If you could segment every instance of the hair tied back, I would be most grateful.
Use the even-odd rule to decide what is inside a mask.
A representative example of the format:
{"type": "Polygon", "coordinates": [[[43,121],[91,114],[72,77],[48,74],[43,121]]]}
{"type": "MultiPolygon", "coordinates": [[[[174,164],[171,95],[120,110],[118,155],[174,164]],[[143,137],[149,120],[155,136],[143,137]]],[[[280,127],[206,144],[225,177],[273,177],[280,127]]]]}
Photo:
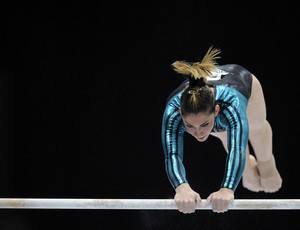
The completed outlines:
{"type": "Polygon", "coordinates": [[[206,83],[203,78],[197,79],[193,78],[195,77],[190,76],[189,79],[189,85],[191,88],[196,87],[202,87],[206,85],[206,83]]]}

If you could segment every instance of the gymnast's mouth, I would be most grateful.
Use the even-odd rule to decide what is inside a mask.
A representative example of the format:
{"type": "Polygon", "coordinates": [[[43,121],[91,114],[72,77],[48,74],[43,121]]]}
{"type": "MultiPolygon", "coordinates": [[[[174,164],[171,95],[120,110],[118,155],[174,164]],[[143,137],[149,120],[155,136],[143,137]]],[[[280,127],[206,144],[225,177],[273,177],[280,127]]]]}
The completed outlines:
{"type": "Polygon", "coordinates": [[[196,138],[198,141],[202,141],[206,139],[206,136],[201,136],[203,137],[198,137],[200,138],[196,137],[196,138]]]}

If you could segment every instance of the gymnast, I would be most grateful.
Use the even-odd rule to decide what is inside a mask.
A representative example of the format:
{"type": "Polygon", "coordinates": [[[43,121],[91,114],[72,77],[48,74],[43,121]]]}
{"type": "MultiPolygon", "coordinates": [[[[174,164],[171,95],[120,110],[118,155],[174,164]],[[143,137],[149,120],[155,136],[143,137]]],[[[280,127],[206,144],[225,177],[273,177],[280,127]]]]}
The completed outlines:
{"type": "Polygon", "coordinates": [[[206,202],[211,205],[213,212],[222,213],[227,211],[234,199],[234,193],[242,178],[242,186],[251,191],[271,193],[277,192],[282,187],[282,179],[277,169],[272,147],[272,128],[266,118],[266,106],[262,88],[260,82],[255,76],[242,66],[235,64],[218,65],[216,61],[220,56],[221,50],[211,46],[201,61],[197,62],[176,61],[171,65],[175,72],[186,78],[169,96],[162,118],[161,138],[165,159],[165,168],[168,179],[175,191],[174,200],[179,211],[186,214],[195,212],[197,203],[201,204],[201,196],[190,185],[186,177],[186,170],[183,163],[183,140],[186,132],[194,137],[200,142],[205,142],[210,134],[220,139],[227,153],[224,176],[218,191],[213,192],[207,197],[206,202]],[[254,153],[249,151],[249,143],[252,146],[254,153]]]}

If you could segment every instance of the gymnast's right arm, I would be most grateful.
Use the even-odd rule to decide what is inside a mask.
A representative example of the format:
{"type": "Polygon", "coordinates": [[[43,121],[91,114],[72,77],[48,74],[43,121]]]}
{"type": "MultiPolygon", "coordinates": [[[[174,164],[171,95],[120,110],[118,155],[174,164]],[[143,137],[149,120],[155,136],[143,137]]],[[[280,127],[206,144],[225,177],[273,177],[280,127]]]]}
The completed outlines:
{"type": "Polygon", "coordinates": [[[177,206],[179,211],[185,213],[191,213],[195,212],[196,204],[195,200],[200,203],[201,201],[200,195],[191,189],[187,181],[185,169],[183,163],[183,139],[185,128],[181,116],[179,112],[179,108],[176,104],[168,102],[167,106],[163,115],[162,128],[161,132],[162,142],[164,152],[165,160],[165,168],[167,176],[171,184],[176,191],[175,200],[177,206]]]}
{"type": "Polygon", "coordinates": [[[173,103],[169,102],[166,107],[163,115],[161,135],[164,154],[165,160],[165,168],[167,176],[171,184],[174,189],[179,185],[187,182],[185,169],[183,163],[183,140],[184,132],[185,128],[179,112],[179,108],[173,103]]]}

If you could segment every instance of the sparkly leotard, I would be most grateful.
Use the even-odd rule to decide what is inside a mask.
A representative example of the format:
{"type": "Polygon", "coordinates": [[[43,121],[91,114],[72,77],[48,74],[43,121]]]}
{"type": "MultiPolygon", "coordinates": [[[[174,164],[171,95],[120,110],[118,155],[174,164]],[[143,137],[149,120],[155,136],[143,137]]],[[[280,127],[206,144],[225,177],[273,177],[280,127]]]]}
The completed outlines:
{"type": "MultiPolygon", "coordinates": [[[[235,190],[242,176],[245,164],[245,153],[248,140],[248,121],[246,113],[249,98],[251,93],[252,79],[252,74],[247,70],[241,66],[233,64],[218,66],[218,70],[209,80],[209,84],[215,88],[215,94],[216,102],[220,107],[220,111],[215,120],[212,132],[218,132],[227,131],[228,147],[228,154],[226,160],[225,171],[223,180],[221,184],[221,188],[227,188],[235,190]]],[[[183,164],[183,139],[186,130],[179,112],[181,94],[188,85],[188,81],[184,81],[179,87],[172,92],[168,98],[165,110],[163,116],[161,134],[165,160],[165,167],[168,178],[171,184],[174,188],[183,183],[187,182],[185,168],[183,164]]]]}

